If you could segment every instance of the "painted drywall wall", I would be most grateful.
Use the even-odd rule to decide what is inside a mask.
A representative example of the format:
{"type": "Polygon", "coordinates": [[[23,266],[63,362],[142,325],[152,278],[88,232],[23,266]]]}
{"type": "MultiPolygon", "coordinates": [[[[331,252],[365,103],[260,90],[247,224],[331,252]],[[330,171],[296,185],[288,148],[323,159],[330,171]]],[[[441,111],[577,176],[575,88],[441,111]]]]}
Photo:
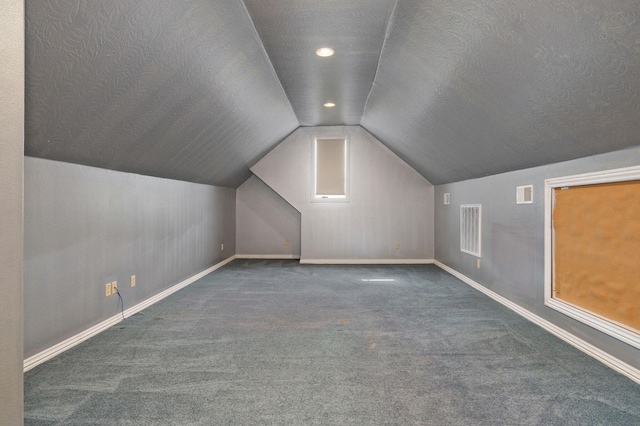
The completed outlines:
{"type": "Polygon", "coordinates": [[[0,105],[0,291],[0,359],[0,403],[1,423],[9,425],[23,425],[23,386],[22,371],[23,349],[23,307],[22,297],[23,253],[23,165],[24,139],[24,4],[23,0],[9,0],[0,2],[0,72],[0,91],[2,98],[0,105]]]}
{"type": "Polygon", "coordinates": [[[126,308],[132,306],[234,254],[235,250],[235,190],[106,170],[72,164],[25,157],[24,325],[25,357],[30,356],[119,313],[118,296],[105,297],[105,284],[116,280],[126,308]],[[130,275],[136,275],[136,287],[130,288],[130,275]]]}
{"type": "Polygon", "coordinates": [[[278,256],[300,258],[300,213],[270,188],[256,176],[252,176],[236,189],[236,251],[238,255],[257,255],[278,256]]]}
{"type": "Polygon", "coordinates": [[[338,259],[388,259],[392,260],[433,258],[433,186],[419,174],[362,128],[358,126],[300,128],[257,163],[251,170],[255,174],[301,213],[301,260],[338,259]],[[313,142],[315,138],[332,138],[345,137],[349,140],[349,201],[333,203],[312,202],[313,142]]]}
{"type": "Polygon", "coordinates": [[[554,324],[635,367],[640,369],[640,351],[572,319],[544,305],[544,179],[632,166],[640,163],[640,147],[620,151],[541,167],[528,169],[445,185],[437,186],[435,190],[435,256],[437,260],[554,324]],[[480,268],[477,268],[476,257],[460,252],[459,206],[464,203],[482,203],[482,255],[480,268]],[[516,186],[533,184],[534,204],[516,204],[516,186]],[[443,205],[443,193],[450,193],[451,205],[443,205]]]}

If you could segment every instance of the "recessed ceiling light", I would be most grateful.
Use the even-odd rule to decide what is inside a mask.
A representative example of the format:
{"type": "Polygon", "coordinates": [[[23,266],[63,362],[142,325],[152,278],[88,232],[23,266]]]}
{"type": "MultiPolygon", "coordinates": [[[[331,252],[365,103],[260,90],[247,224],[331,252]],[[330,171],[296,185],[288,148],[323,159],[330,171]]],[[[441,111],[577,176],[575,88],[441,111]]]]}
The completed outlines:
{"type": "Polygon", "coordinates": [[[324,47],[317,49],[315,53],[319,56],[322,57],[328,57],[334,55],[335,51],[335,50],[329,47],[324,47]]]}
{"type": "Polygon", "coordinates": [[[326,102],[328,103],[324,103],[324,107],[331,108],[336,106],[336,104],[331,102],[326,102]]]}

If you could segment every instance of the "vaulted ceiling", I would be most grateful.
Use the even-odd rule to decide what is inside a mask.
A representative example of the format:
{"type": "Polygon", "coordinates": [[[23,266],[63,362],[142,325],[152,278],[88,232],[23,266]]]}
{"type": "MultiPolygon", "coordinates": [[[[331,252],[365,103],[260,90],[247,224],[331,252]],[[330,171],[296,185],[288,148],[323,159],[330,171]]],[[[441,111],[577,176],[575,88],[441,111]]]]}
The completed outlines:
{"type": "Polygon", "coordinates": [[[26,0],[26,155],[149,175],[236,188],[250,175],[249,168],[299,126],[361,125],[435,185],[602,153],[640,144],[640,9],[637,0],[327,0],[26,0]],[[322,59],[313,53],[323,45],[335,48],[335,56],[322,59]],[[335,108],[324,108],[325,102],[335,102],[335,108]]]}

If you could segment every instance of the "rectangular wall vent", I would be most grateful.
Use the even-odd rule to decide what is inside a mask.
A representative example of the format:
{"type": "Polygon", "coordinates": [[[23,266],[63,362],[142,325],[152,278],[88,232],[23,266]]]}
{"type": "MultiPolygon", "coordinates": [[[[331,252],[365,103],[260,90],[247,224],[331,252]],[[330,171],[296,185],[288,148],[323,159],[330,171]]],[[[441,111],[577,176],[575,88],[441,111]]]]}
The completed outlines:
{"type": "Polygon", "coordinates": [[[444,203],[445,205],[449,205],[450,203],[450,193],[445,193],[444,196],[444,203]]]}
{"type": "Polygon", "coordinates": [[[460,205],[460,251],[479,257],[481,257],[481,205],[478,204],[460,205]]]}
{"type": "Polygon", "coordinates": [[[516,189],[516,200],[517,204],[533,204],[533,185],[526,185],[524,186],[518,186],[516,189]]]}

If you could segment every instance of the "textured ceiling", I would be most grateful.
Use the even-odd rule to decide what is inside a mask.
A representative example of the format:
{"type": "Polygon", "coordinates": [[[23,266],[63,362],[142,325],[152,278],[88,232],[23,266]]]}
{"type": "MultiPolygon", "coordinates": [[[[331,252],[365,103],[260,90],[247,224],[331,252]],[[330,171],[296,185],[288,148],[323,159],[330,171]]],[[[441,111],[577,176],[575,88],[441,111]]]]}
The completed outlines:
{"type": "Polygon", "coordinates": [[[68,1],[34,0],[26,2],[26,130],[25,151],[27,155],[149,175],[231,187],[236,187],[250,175],[248,168],[297,127],[298,123],[241,0],[154,0],[68,1]]]}
{"type": "Polygon", "coordinates": [[[333,125],[356,125],[360,123],[368,95],[371,89],[394,0],[244,0],[262,41],[286,92],[300,124],[304,126],[333,125]],[[326,46],[334,48],[337,53],[330,58],[320,58],[314,54],[315,50],[326,46]],[[325,102],[336,103],[336,108],[323,108],[325,102]]]}
{"type": "Polygon", "coordinates": [[[250,175],[249,168],[298,126],[361,124],[435,185],[596,154],[640,144],[640,8],[637,0],[543,0],[516,2],[509,0],[249,0],[26,0],[26,155],[169,178],[235,187],[250,175]],[[324,44],[336,48],[336,55],[326,59],[317,58],[312,52],[324,44]],[[333,110],[321,107],[327,100],[338,104],[333,110]]]}
{"type": "Polygon", "coordinates": [[[640,144],[640,3],[636,0],[540,0],[515,2],[511,0],[456,0],[422,1],[399,0],[383,52],[374,86],[361,124],[435,185],[581,157],[640,144]]]}

